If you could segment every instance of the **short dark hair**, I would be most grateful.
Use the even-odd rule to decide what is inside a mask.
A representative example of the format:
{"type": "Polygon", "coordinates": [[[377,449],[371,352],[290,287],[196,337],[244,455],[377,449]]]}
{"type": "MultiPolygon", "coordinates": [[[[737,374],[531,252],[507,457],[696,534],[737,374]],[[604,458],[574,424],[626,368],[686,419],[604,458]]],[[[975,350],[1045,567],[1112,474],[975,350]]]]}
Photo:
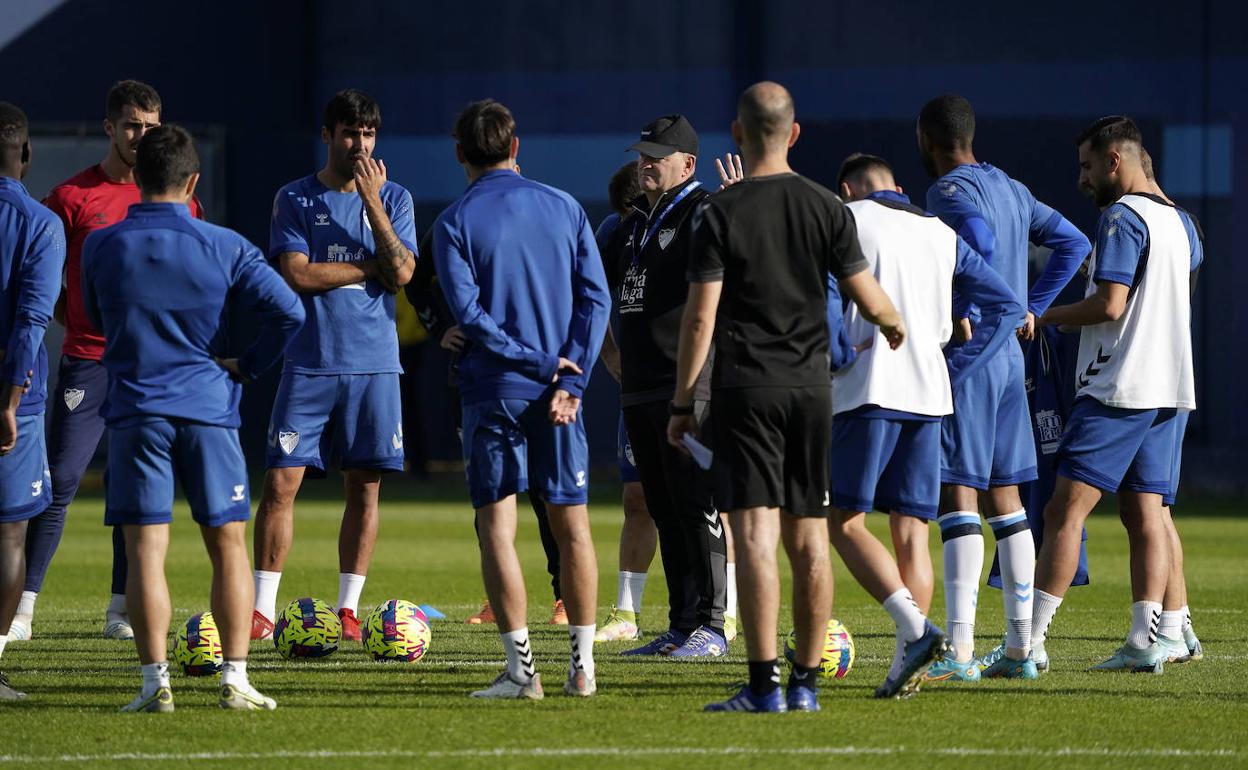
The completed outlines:
{"type": "Polygon", "coordinates": [[[612,210],[618,213],[627,211],[632,201],[642,194],[637,174],[638,168],[636,161],[629,161],[616,170],[612,176],[608,185],[609,202],[612,210]]]}
{"type": "Polygon", "coordinates": [[[116,121],[121,115],[126,106],[132,106],[144,111],[160,113],[162,107],[160,98],[156,90],[148,84],[135,80],[121,80],[114,84],[111,88],[106,99],[106,117],[111,121],[116,121]]]}
{"type": "Polygon", "coordinates": [[[877,170],[885,171],[890,177],[894,174],[891,165],[885,160],[879,156],[863,153],[853,153],[843,161],[838,172],[837,183],[837,188],[848,179],[855,177],[877,170]]]}
{"type": "Polygon", "coordinates": [[[969,101],[963,96],[952,94],[945,94],[929,100],[921,109],[919,116],[919,126],[930,142],[941,149],[951,150],[971,146],[975,132],[975,113],[969,101]]]}
{"type": "Polygon", "coordinates": [[[8,101],[0,103],[0,159],[7,161],[12,154],[20,154],[22,148],[29,140],[29,125],[27,117],[21,109],[8,101]]]}
{"type": "Polygon", "coordinates": [[[1142,135],[1134,121],[1129,117],[1121,115],[1113,115],[1099,118],[1081,132],[1076,139],[1076,147],[1081,146],[1086,142],[1090,143],[1090,148],[1095,151],[1102,151],[1113,145],[1121,143],[1132,143],[1142,147],[1142,135]]]}
{"type": "Polygon", "coordinates": [[[138,185],[144,193],[157,194],[173,190],[185,184],[192,174],[198,173],[200,166],[199,157],[192,137],[188,131],[175,124],[164,124],[147,132],[140,141],[136,152],[135,175],[138,185]]]}
{"type": "Polygon", "coordinates": [[[482,167],[501,163],[510,157],[512,141],[515,135],[515,121],[509,109],[493,99],[488,98],[469,104],[458,117],[452,134],[459,144],[465,159],[472,166],[482,167]]]}
{"type": "Polygon", "coordinates": [[[339,123],[346,126],[366,127],[381,130],[381,117],[379,105],[370,96],[356,89],[346,89],[335,94],[328,103],[325,109],[323,123],[324,127],[332,134],[339,123]]]}

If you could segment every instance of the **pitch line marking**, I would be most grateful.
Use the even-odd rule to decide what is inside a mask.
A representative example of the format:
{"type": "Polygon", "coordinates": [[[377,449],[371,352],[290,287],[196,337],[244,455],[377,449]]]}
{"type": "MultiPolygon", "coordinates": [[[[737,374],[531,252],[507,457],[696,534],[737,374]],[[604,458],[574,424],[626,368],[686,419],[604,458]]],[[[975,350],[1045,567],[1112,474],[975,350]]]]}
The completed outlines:
{"type": "Polygon", "coordinates": [[[514,758],[669,755],[674,754],[736,756],[764,755],[817,756],[885,756],[900,755],[974,757],[1037,757],[1172,758],[1231,758],[1239,756],[1237,751],[1229,749],[1201,750],[1171,749],[1118,749],[1103,747],[1066,747],[1053,749],[952,748],[871,747],[849,745],[791,748],[735,747],[621,747],[513,748],[416,751],[342,751],[338,750],[237,752],[154,753],[132,752],[109,754],[71,754],[36,756],[0,755],[0,763],[26,764],[116,762],[167,762],[296,759],[387,758],[441,759],[462,758],[514,758]]]}

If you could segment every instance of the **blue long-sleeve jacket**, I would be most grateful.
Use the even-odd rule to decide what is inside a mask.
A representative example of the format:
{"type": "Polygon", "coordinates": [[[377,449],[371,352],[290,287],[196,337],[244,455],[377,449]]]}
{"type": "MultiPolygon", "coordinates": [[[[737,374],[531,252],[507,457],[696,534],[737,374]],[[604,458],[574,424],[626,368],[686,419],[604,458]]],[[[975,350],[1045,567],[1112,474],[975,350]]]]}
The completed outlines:
{"type": "Polygon", "coordinates": [[[21,397],[17,413],[24,416],[43,413],[46,400],[47,355],[43,340],[59,292],[66,251],[63,226],[56,215],[33,199],[18,180],[0,176],[0,348],[4,353],[0,368],[0,383],[22,386],[32,371],[30,389],[21,397]]]}
{"type": "MultiPolygon", "coordinates": [[[[988,163],[959,166],[933,183],[927,194],[927,208],[951,227],[1005,279],[1020,300],[1026,300],[1028,310],[1039,317],[1076,273],[1091,249],[1090,240],[1057,211],[1037,200],[1027,187],[988,163]],[[1028,242],[1053,249],[1037,282],[1028,290],[1028,242]]],[[[959,317],[975,317],[971,303],[960,295],[955,295],[954,313],[959,317]]]]}
{"type": "Polygon", "coordinates": [[[253,379],[278,360],[302,325],[306,315],[300,299],[265,261],[261,251],[236,232],[191,218],[187,206],[167,203],[144,203],[131,206],[124,221],[90,235],[83,246],[82,265],[84,304],[90,319],[103,333],[107,343],[102,361],[110,377],[103,413],[110,426],[135,417],[158,416],[226,427],[238,427],[241,388],[213,359],[233,357],[228,349],[227,311],[230,303],[237,302],[256,311],[261,321],[254,344],[238,357],[243,376],[253,379]]]}
{"type": "Polygon", "coordinates": [[[605,333],[611,303],[601,259],[583,208],[566,193],[522,177],[512,171],[488,171],[471,184],[461,198],[441,213],[434,226],[434,257],[439,281],[453,316],[472,345],[459,364],[461,399],[466,403],[497,398],[539,399],[550,387],[560,357],[570,359],[583,369],[583,375],[560,374],[557,387],[577,397],[582,395],[605,333]]]}
{"type": "Polygon", "coordinates": [[[974,324],[971,338],[961,346],[946,346],[946,362],[949,372],[951,386],[955,387],[988,361],[1013,338],[1025,315],[1024,307],[1005,280],[964,240],[959,238],[957,242],[957,255],[953,279],[953,288],[956,295],[965,298],[979,308],[980,318],[978,323],[974,324]]]}

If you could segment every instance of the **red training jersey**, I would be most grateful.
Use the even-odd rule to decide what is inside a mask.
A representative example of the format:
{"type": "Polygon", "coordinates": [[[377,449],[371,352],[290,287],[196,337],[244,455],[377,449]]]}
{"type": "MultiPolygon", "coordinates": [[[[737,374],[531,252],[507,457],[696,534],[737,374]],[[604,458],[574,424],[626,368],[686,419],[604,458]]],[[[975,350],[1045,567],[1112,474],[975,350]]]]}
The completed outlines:
{"type": "MultiPolygon", "coordinates": [[[[114,181],[105,174],[101,166],[97,164],[77,174],[54,188],[43,203],[62,219],[67,243],[65,289],[66,298],[62,355],[99,361],[103,356],[105,340],[86,316],[81,285],[81,255],[84,242],[90,233],[114,224],[125,218],[130,205],[140,203],[140,192],[136,184],[114,181]]],[[[204,219],[201,203],[195,197],[190,205],[192,216],[204,219]]]]}

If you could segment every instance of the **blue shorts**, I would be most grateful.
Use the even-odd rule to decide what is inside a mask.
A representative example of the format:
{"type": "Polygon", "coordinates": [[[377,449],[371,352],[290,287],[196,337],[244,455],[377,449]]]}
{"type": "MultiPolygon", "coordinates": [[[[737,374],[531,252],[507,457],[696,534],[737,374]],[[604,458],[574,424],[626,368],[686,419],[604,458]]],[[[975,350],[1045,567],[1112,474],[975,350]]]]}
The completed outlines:
{"type": "Polygon", "coordinates": [[[1176,415],[1177,424],[1176,431],[1175,450],[1171,478],[1171,487],[1169,492],[1163,496],[1163,506],[1173,506],[1176,502],[1181,470],[1182,452],[1182,447],[1190,414],[1189,410],[1179,410],[1176,415]]]}
{"type": "Polygon", "coordinates": [[[985,490],[991,487],[1010,486],[1037,479],[1036,458],[1024,377],[1024,361],[1016,340],[1011,340],[1005,348],[953,389],[954,413],[943,417],[941,431],[941,482],[985,490]]]}
{"type": "Polygon", "coordinates": [[[338,465],[342,470],[359,469],[401,471],[404,467],[401,396],[399,375],[395,373],[348,375],[311,375],[283,371],[274,402],[266,450],[266,468],[307,467],[316,476],[323,475],[328,465],[338,465]]]}
{"type": "Polygon", "coordinates": [[[832,422],[831,476],[831,502],[834,507],[856,512],[879,511],[900,513],[930,521],[936,519],[940,492],[940,423],[935,421],[885,419],[839,415],[832,422]]]}
{"type": "Polygon", "coordinates": [[[572,425],[556,426],[550,423],[548,416],[549,397],[535,400],[511,399],[486,400],[463,405],[463,443],[466,475],[474,508],[478,508],[532,488],[547,503],[570,505],[587,503],[588,497],[588,448],[582,415],[572,425]]]}
{"type": "Polygon", "coordinates": [[[109,460],[105,476],[106,499],[105,524],[110,526],[163,524],[172,521],[175,477],[188,500],[194,521],[203,526],[218,527],[230,522],[247,521],[250,515],[247,469],[236,429],[154,417],[109,427],[109,460]]]}
{"type": "Polygon", "coordinates": [[[1080,397],[1074,404],[1059,453],[1057,474],[1086,483],[1106,492],[1130,491],[1166,495],[1172,491],[1176,457],[1178,420],[1175,409],[1128,409],[1109,407],[1090,397],[1080,397]]]}
{"type": "Polygon", "coordinates": [[[51,478],[47,458],[44,419],[43,413],[32,415],[23,415],[16,418],[18,436],[16,446],[9,454],[0,456],[0,523],[8,523],[28,520],[38,515],[50,505],[52,499],[51,478]]]}
{"type": "Polygon", "coordinates": [[[619,421],[617,444],[617,461],[621,483],[637,483],[641,481],[640,474],[637,468],[631,444],[626,429],[622,412],[619,421]]]}

